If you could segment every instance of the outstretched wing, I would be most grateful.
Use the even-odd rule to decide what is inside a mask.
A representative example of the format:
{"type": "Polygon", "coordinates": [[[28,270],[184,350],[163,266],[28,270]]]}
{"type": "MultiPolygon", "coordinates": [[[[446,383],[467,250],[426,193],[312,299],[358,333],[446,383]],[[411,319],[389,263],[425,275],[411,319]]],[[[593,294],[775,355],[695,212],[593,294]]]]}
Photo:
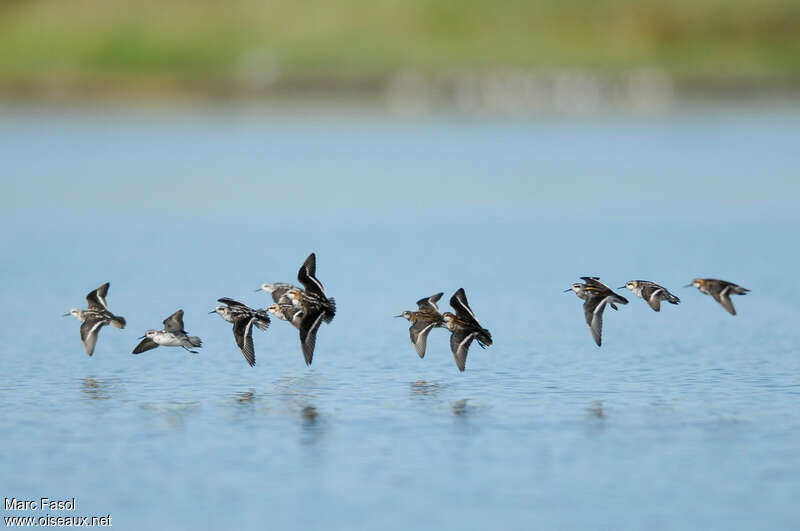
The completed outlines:
{"type": "Polygon", "coordinates": [[[411,340],[415,347],[416,351],[420,358],[424,358],[426,351],[427,337],[431,329],[438,324],[434,321],[427,321],[423,319],[417,319],[409,329],[411,340]]]}
{"type": "Polygon", "coordinates": [[[642,288],[642,293],[643,297],[649,305],[654,311],[660,312],[661,296],[664,292],[664,289],[660,286],[654,284],[652,285],[648,285],[642,288]]]}
{"type": "Polygon", "coordinates": [[[88,356],[92,356],[96,343],[100,328],[106,324],[105,319],[96,319],[90,316],[81,324],[80,331],[81,338],[88,356]]]}
{"type": "Polygon", "coordinates": [[[450,304],[454,309],[456,313],[456,316],[462,319],[473,323],[480,326],[476,318],[469,305],[463,288],[459,288],[450,299],[450,304]]]}
{"type": "Polygon", "coordinates": [[[304,315],[298,327],[300,336],[301,345],[306,364],[310,365],[312,362],[316,339],[317,332],[322,322],[324,316],[324,312],[317,309],[314,309],[304,315]]]}
{"type": "Polygon", "coordinates": [[[105,300],[110,284],[107,282],[91,292],[87,294],[86,299],[88,303],[88,309],[103,310],[109,311],[105,300]]]}
{"type": "Polygon", "coordinates": [[[243,315],[234,321],[233,328],[233,335],[246,361],[251,367],[255,365],[255,355],[252,337],[252,331],[253,323],[255,319],[251,316],[247,315],[243,315]]]}
{"type": "Polygon", "coordinates": [[[720,291],[716,290],[712,290],[711,294],[718,303],[726,310],[732,315],[736,315],[736,311],[730,297],[731,286],[726,286],[720,291]]]}
{"type": "Polygon", "coordinates": [[[182,309],[180,309],[171,315],[163,321],[164,326],[164,330],[168,332],[180,332],[184,330],[183,315],[184,313],[182,309]]]}
{"type": "Polygon", "coordinates": [[[144,338],[135,348],[133,351],[133,354],[138,354],[155,348],[159,345],[150,338],[144,338]]]}
{"type": "Polygon", "coordinates": [[[249,309],[249,307],[243,303],[226,297],[224,297],[219,299],[218,298],[218,302],[225,304],[232,307],[236,307],[247,308],[249,309]]]}
{"type": "Polygon", "coordinates": [[[605,284],[599,281],[599,277],[589,276],[583,276],[585,277],[580,277],[584,282],[588,286],[604,289],[602,288],[609,289],[605,284]]]}
{"type": "Polygon", "coordinates": [[[457,328],[452,334],[450,340],[452,352],[459,371],[464,372],[468,350],[473,340],[476,336],[478,332],[467,330],[468,329],[457,328]]]}
{"type": "Polygon", "coordinates": [[[593,337],[597,345],[601,347],[602,337],[603,312],[607,303],[613,298],[609,296],[603,297],[597,296],[595,297],[589,297],[583,305],[586,322],[589,326],[593,337]]]}
{"type": "Polygon", "coordinates": [[[298,271],[298,281],[304,286],[305,290],[313,293],[325,298],[324,288],[320,281],[315,277],[316,267],[316,261],[315,254],[311,253],[298,271]]]}
{"type": "Polygon", "coordinates": [[[421,311],[439,313],[438,307],[436,303],[440,300],[444,293],[442,292],[436,294],[429,297],[420,299],[416,303],[421,311]]]}

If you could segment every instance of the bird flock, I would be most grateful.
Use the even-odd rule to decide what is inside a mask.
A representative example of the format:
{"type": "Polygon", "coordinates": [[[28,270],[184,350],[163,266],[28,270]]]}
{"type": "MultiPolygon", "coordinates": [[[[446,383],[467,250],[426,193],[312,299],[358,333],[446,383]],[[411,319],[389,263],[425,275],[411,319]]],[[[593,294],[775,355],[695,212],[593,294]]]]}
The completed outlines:
{"type": "MultiPolygon", "coordinates": [[[[255,351],[252,334],[254,326],[262,331],[267,329],[271,322],[270,314],[278,318],[289,322],[298,329],[303,356],[307,365],[312,363],[318,329],[323,322],[330,323],[336,314],[335,298],[326,296],[323,285],[316,277],[316,256],[312,252],[302,265],[298,273],[298,280],[304,289],[285,283],[265,283],[257,290],[270,292],[275,303],[265,309],[253,309],[243,303],[227,297],[217,299],[222,305],[209,312],[217,314],[232,325],[234,339],[244,358],[250,366],[255,366],[255,351]]],[[[100,329],[105,325],[110,324],[118,328],[125,328],[125,319],[115,315],[109,310],[106,299],[110,283],[105,283],[87,295],[88,310],[73,309],[64,316],[72,315],[81,321],[81,338],[88,355],[92,357],[100,329]]],[[[147,330],[131,353],[139,354],[161,346],[181,347],[192,353],[198,352],[192,349],[202,347],[202,340],[196,336],[190,336],[185,330],[183,318],[184,310],[180,309],[163,320],[163,330],[147,330]]]]}
{"type": "MultiPolygon", "coordinates": [[[[222,304],[210,311],[231,324],[235,342],[250,367],[256,364],[253,337],[253,327],[266,331],[271,323],[271,316],[290,323],[298,330],[302,353],[306,366],[312,363],[318,331],[322,323],[331,323],[336,313],[335,299],[326,295],[322,284],[316,276],[316,256],[312,252],[299,268],[297,279],[303,288],[287,283],[265,283],[255,291],[265,291],[271,295],[274,303],[265,309],[254,309],[239,301],[226,297],[217,300],[222,304]]],[[[448,301],[455,312],[440,312],[437,304],[444,294],[440,292],[417,301],[418,311],[405,311],[395,317],[407,319],[411,324],[408,332],[419,358],[425,358],[428,334],[436,327],[450,330],[450,345],[458,371],[465,371],[468,349],[475,340],[482,349],[493,344],[490,331],[482,326],[470,306],[463,288],[459,288],[448,301]]],[[[573,292],[583,301],[584,317],[597,346],[602,344],[603,313],[607,305],[618,311],[618,305],[626,305],[629,301],[600,281],[599,277],[583,276],[583,283],[575,283],[564,292],[573,292]]],[[[110,284],[106,283],[86,295],[88,309],[73,309],[64,316],[74,316],[81,322],[80,335],[87,354],[92,357],[101,327],[108,325],[123,329],[127,321],[109,310],[106,299],[110,284]]],[[[163,346],[181,347],[191,353],[202,346],[201,338],[189,335],[184,329],[183,310],[179,309],[163,321],[163,329],[146,331],[132,352],[138,354],[163,346]]],[[[746,295],[749,290],[731,282],[708,278],[695,278],[687,287],[696,287],[700,292],[712,296],[730,315],[737,315],[730,295],[746,295]]],[[[645,301],[656,312],[660,311],[662,301],[677,305],[681,301],[666,288],[654,282],[642,280],[630,280],[618,289],[626,288],[645,301]]]]}
{"type": "MultiPolygon", "coordinates": [[[[564,292],[573,291],[577,296],[585,301],[583,306],[585,318],[597,345],[602,346],[602,333],[603,313],[606,306],[611,306],[614,310],[618,310],[617,304],[628,304],[628,300],[615,292],[599,280],[599,277],[580,277],[585,283],[575,283],[564,292]]],[[[749,290],[730,282],[714,279],[695,278],[687,287],[695,287],[705,294],[710,295],[724,308],[732,315],[736,315],[736,311],[730,298],[732,294],[745,295],[749,290]]],[[[639,280],[631,280],[618,289],[627,288],[637,296],[645,300],[655,312],[660,312],[662,300],[676,305],[680,303],[680,299],[671,293],[664,287],[651,281],[639,280]]]]}

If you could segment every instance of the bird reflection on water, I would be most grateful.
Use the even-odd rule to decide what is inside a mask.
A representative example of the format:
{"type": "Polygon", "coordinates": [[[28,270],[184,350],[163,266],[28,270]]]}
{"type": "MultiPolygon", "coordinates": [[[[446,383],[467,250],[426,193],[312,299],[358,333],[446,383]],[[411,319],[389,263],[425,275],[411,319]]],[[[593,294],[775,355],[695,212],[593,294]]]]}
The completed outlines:
{"type": "Polygon", "coordinates": [[[96,380],[93,376],[89,376],[82,379],[81,393],[83,393],[84,397],[93,400],[107,400],[113,398],[114,394],[114,385],[116,381],[112,381],[96,380]]]}
{"type": "Polygon", "coordinates": [[[451,407],[453,414],[459,417],[466,417],[471,414],[473,408],[468,405],[469,399],[462,399],[456,401],[452,403],[451,407]]]}
{"type": "Polygon", "coordinates": [[[410,383],[410,393],[412,397],[418,396],[425,397],[434,397],[439,394],[443,387],[442,385],[436,382],[428,382],[423,380],[419,380],[410,383]]]}
{"type": "Polygon", "coordinates": [[[255,394],[253,390],[248,390],[250,391],[236,393],[235,398],[238,403],[243,404],[253,403],[255,398],[255,394]]]}

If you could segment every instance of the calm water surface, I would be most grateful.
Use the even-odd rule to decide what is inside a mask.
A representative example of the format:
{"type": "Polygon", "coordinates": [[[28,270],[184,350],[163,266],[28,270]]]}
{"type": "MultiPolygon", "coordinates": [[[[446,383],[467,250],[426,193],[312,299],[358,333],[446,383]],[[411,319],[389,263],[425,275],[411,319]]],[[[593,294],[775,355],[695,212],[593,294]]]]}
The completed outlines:
{"type": "Polygon", "coordinates": [[[800,387],[798,245],[800,112],[795,109],[686,110],[663,116],[511,121],[440,117],[400,121],[382,115],[294,114],[236,108],[167,110],[5,109],[0,115],[1,219],[0,394],[4,409],[0,456],[0,492],[8,498],[77,498],[78,510],[51,515],[111,515],[116,528],[523,529],[797,529],[800,525],[800,387]],[[295,330],[282,321],[255,335],[257,366],[248,368],[234,344],[229,324],[207,313],[223,295],[264,307],[269,300],[253,290],[266,281],[293,281],[300,263],[312,249],[318,255],[318,275],[339,305],[336,320],[320,329],[313,366],[304,366],[295,330]],[[391,318],[423,296],[464,286],[480,321],[496,338],[489,350],[472,347],[464,375],[455,369],[445,331],[432,331],[425,360],[415,356],[405,321],[391,318]],[[641,299],[606,314],[603,348],[594,346],[578,298],[562,291],[584,274],[599,275],[614,287],[636,277],[660,281],[683,300],[653,313],[641,299]],[[84,302],[86,292],[110,280],[109,305],[129,321],[126,329],[103,328],[94,357],[85,356],[75,320],[60,315],[84,302]],[[186,329],[205,340],[199,355],[164,347],[133,357],[137,337],[179,308],[185,309],[186,329]],[[740,315],[730,317],[711,298],[682,287],[697,275],[737,281],[753,293],[734,300],[740,315]]]}

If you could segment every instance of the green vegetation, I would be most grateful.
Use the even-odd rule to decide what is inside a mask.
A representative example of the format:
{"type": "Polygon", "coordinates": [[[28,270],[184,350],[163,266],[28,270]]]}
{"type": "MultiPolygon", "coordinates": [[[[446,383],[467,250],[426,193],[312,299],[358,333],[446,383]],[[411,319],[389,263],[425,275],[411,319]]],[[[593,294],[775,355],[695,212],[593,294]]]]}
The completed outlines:
{"type": "Polygon", "coordinates": [[[273,0],[0,0],[0,90],[14,92],[40,87],[135,87],[163,90],[203,87],[229,89],[277,80],[278,86],[366,86],[381,82],[396,71],[409,69],[429,72],[496,69],[505,66],[527,69],[586,69],[612,75],[643,67],[658,67],[672,74],[678,83],[749,83],[800,84],[800,3],[796,0],[536,0],[273,0]]]}

